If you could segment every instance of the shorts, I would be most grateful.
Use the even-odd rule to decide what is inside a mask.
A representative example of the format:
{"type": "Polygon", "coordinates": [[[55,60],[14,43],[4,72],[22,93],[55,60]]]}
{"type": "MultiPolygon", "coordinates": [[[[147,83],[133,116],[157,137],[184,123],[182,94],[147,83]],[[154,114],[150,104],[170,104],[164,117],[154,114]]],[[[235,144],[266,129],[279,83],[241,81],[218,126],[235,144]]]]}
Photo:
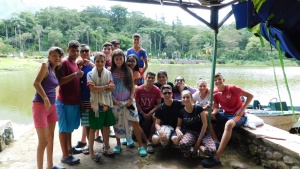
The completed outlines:
{"type": "MultiPolygon", "coordinates": [[[[171,138],[174,136],[176,136],[176,132],[175,132],[174,128],[168,125],[161,125],[161,128],[160,128],[164,133],[168,139],[168,141],[166,142],[162,142],[160,139],[160,143],[163,145],[161,146],[167,146],[170,142],[171,138]]],[[[159,136],[159,132],[157,131],[152,135],[155,136],[159,136]]]]}
{"type": "Polygon", "coordinates": [[[80,105],[67,105],[57,100],[56,101],[56,108],[58,116],[58,120],[59,132],[72,133],[76,128],[77,130],[80,124],[80,105]]]}
{"type": "Polygon", "coordinates": [[[90,129],[101,129],[106,126],[112,126],[116,124],[115,118],[114,116],[111,108],[110,107],[107,111],[103,112],[104,111],[99,111],[99,117],[95,117],[95,112],[91,110],[89,112],[89,119],[90,129]]]}
{"type": "MultiPolygon", "coordinates": [[[[229,120],[236,118],[236,116],[234,115],[227,114],[223,112],[220,112],[216,114],[216,119],[217,123],[221,123],[224,124],[229,120]]],[[[247,117],[243,115],[240,120],[236,122],[236,127],[238,127],[243,126],[247,119],[247,117]]]]}
{"type": "Polygon", "coordinates": [[[47,128],[48,126],[48,124],[55,123],[58,121],[58,116],[56,112],[56,105],[54,104],[52,104],[48,112],[46,109],[44,104],[39,102],[33,102],[32,107],[32,114],[34,122],[35,128],[47,128]]]}
{"type": "Polygon", "coordinates": [[[81,111],[81,126],[89,126],[89,101],[84,101],[83,103],[85,107],[85,110],[83,111],[81,111]]]}

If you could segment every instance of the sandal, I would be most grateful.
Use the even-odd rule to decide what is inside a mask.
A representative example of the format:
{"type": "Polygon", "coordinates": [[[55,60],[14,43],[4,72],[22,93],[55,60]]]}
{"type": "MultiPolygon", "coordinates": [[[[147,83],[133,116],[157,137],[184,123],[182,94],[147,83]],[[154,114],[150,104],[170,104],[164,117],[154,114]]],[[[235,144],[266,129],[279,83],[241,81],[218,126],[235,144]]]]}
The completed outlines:
{"type": "Polygon", "coordinates": [[[95,153],[95,157],[91,157],[91,159],[95,162],[99,162],[101,157],[100,156],[98,153],[95,153]]]}
{"type": "Polygon", "coordinates": [[[103,155],[110,157],[114,157],[114,153],[110,150],[103,150],[103,155]]]}
{"type": "Polygon", "coordinates": [[[121,138],[120,140],[122,145],[127,145],[127,139],[125,138],[121,138]]]}
{"type": "Polygon", "coordinates": [[[134,147],[134,142],[131,137],[127,140],[127,147],[132,148],[134,147]]]}
{"type": "Polygon", "coordinates": [[[80,163],[80,159],[77,158],[72,156],[71,154],[70,156],[64,159],[61,159],[61,162],[67,164],[71,165],[78,164],[80,163]]]}
{"type": "Polygon", "coordinates": [[[147,156],[147,152],[144,147],[140,147],[142,148],[138,148],[138,154],[141,156],[139,157],[143,157],[147,156]]]}
{"type": "Polygon", "coordinates": [[[82,151],[83,154],[88,155],[89,153],[89,146],[86,146],[82,151]]]}
{"type": "Polygon", "coordinates": [[[113,152],[115,154],[120,154],[122,150],[121,146],[118,146],[118,145],[114,147],[113,152]]]}

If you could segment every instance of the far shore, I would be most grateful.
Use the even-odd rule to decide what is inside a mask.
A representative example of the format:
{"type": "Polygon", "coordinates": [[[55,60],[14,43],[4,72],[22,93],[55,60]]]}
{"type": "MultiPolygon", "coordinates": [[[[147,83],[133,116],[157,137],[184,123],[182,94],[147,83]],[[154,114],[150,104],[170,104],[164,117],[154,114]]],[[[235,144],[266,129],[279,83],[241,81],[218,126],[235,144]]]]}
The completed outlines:
{"type": "MultiPolygon", "coordinates": [[[[40,65],[40,63],[45,62],[48,60],[46,59],[30,59],[8,58],[0,58],[0,71],[4,70],[5,71],[26,70],[37,70],[37,69],[40,65]]],[[[153,59],[149,58],[149,65],[159,65],[157,64],[166,65],[184,65],[192,63],[192,65],[196,65],[208,67],[212,66],[212,62],[205,60],[188,60],[184,59],[180,60],[175,60],[175,61],[171,59],[167,60],[161,59],[153,59]],[[173,64],[175,63],[180,63],[178,64],[173,64]]],[[[227,61],[226,64],[217,64],[217,66],[228,67],[236,66],[247,67],[272,67],[273,65],[272,61],[244,61],[237,60],[233,61],[227,61]]],[[[284,66],[293,67],[299,67],[300,65],[298,65],[296,61],[291,59],[292,60],[284,60],[284,66]]],[[[277,68],[280,64],[279,60],[274,60],[274,64],[277,68]]]]}

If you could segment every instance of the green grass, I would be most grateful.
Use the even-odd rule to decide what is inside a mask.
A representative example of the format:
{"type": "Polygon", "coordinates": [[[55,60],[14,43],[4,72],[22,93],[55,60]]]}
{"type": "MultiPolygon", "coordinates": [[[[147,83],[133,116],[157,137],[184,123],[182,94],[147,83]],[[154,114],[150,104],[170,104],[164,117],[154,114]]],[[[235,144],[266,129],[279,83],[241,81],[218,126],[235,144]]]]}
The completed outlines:
{"type": "Polygon", "coordinates": [[[42,62],[46,60],[27,59],[23,59],[7,58],[0,58],[0,71],[7,70],[7,71],[22,70],[36,70],[40,67],[41,63],[42,62]]]}

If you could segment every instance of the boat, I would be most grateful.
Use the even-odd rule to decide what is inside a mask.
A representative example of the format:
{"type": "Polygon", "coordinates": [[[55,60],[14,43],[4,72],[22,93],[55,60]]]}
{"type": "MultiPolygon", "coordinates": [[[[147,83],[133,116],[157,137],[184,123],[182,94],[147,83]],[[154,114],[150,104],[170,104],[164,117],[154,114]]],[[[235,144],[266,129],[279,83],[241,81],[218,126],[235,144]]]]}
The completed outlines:
{"type": "Polygon", "coordinates": [[[300,106],[294,106],[294,112],[292,111],[292,107],[286,105],[286,102],[281,102],[282,107],[282,111],[281,112],[280,104],[281,103],[277,101],[277,98],[275,102],[271,102],[271,100],[276,99],[274,98],[270,100],[270,101],[268,105],[260,105],[259,101],[258,100],[254,100],[252,105],[248,105],[246,112],[257,116],[262,119],[263,119],[264,123],[268,124],[286,131],[290,131],[296,122],[297,124],[300,114],[300,106]]]}

